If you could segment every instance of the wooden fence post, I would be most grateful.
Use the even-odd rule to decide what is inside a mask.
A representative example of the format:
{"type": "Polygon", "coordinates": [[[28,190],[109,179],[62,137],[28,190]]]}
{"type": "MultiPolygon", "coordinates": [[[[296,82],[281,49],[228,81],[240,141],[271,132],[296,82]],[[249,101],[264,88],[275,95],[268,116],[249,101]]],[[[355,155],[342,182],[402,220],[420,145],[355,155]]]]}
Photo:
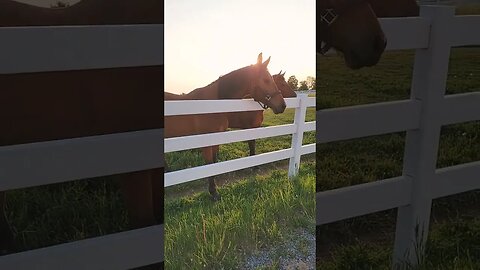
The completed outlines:
{"type": "Polygon", "coordinates": [[[289,164],[289,169],[288,176],[292,177],[297,175],[299,170],[301,155],[301,150],[303,142],[303,137],[305,128],[306,110],[307,110],[308,94],[298,94],[297,97],[299,100],[299,106],[295,110],[295,114],[294,123],[296,126],[296,133],[292,134],[292,144],[291,144],[294,154],[290,159],[289,164]]]}
{"type": "Polygon", "coordinates": [[[411,99],[419,100],[421,104],[420,123],[419,129],[407,131],[404,160],[403,176],[412,181],[412,194],[410,204],[398,208],[396,232],[393,259],[393,269],[404,269],[408,267],[419,265],[423,262],[426,242],[428,235],[432,198],[430,190],[435,176],[438,149],[441,125],[439,112],[445,93],[450,51],[451,22],[454,17],[454,7],[440,6],[422,6],[419,15],[431,21],[429,48],[416,50],[414,71],[413,71],[411,99]]]}

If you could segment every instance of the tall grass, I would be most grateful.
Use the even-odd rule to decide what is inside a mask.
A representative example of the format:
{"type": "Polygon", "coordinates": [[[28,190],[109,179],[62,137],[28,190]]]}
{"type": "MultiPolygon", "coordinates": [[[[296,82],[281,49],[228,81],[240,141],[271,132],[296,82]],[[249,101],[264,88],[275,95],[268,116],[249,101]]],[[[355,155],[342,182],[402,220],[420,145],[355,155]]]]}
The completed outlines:
{"type": "MultiPolygon", "coordinates": [[[[227,179],[226,184],[218,190],[222,195],[222,200],[216,203],[212,202],[206,190],[204,181],[199,180],[166,189],[167,198],[165,208],[165,252],[166,268],[171,269],[231,269],[242,268],[242,264],[246,257],[256,251],[286,241],[287,237],[298,228],[304,228],[314,232],[314,218],[315,163],[313,155],[303,156],[299,176],[293,180],[288,179],[285,161],[263,166],[254,171],[247,169],[240,172],[231,173],[218,177],[222,179],[227,179]]],[[[192,150],[166,154],[167,164],[172,171],[204,164],[199,151],[192,150]]],[[[280,136],[275,138],[270,138],[257,140],[257,154],[264,153],[291,147],[291,136],[280,136]]],[[[219,161],[234,159],[249,156],[248,146],[244,141],[220,146],[219,161]]],[[[283,114],[275,115],[269,110],[265,112],[263,126],[269,126],[293,123],[294,109],[287,109],[283,114]]],[[[315,143],[315,132],[307,132],[303,143],[315,143]]],[[[315,108],[308,108],[306,121],[313,121],[315,117],[315,108]]]]}
{"type": "Polygon", "coordinates": [[[250,176],[220,189],[222,196],[222,201],[213,203],[205,192],[192,196],[168,201],[165,206],[166,268],[171,269],[236,269],[240,267],[245,256],[257,250],[280,243],[298,227],[306,228],[313,232],[315,216],[314,205],[314,166],[314,162],[308,162],[301,165],[299,176],[294,181],[288,179],[286,170],[276,171],[264,176],[250,176]]]}

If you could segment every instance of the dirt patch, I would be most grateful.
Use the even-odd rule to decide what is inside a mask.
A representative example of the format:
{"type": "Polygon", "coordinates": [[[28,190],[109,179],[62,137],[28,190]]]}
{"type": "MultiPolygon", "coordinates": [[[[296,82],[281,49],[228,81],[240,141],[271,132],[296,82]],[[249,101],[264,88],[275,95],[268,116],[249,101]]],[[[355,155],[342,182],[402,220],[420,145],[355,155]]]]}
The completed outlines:
{"type": "Polygon", "coordinates": [[[240,268],[249,270],[262,269],[269,267],[285,270],[311,270],[315,269],[315,235],[304,228],[299,228],[292,233],[284,243],[268,249],[263,249],[248,256],[245,260],[244,265],[240,268]]]}

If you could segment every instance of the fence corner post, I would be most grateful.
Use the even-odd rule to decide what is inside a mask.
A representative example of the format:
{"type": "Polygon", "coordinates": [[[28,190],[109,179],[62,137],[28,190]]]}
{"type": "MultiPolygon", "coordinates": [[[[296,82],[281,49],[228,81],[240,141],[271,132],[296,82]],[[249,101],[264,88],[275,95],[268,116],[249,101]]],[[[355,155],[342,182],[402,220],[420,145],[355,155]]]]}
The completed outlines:
{"type": "Polygon", "coordinates": [[[409,204],[398,208],[392,269],[408,269],[422,264],[425,257],[425,247],[428,235],[432,202],[430,187],[434,183],[441,127],[438,111],[439,111],[445,94],[451,44],[451,23],[454,16],[455,8],[446,6],[421,6],[420,16],[430,21],[431,25],[428,48],[416,50],[411,92],[411,99],[421,101],[420,124],[418,129],[407,131],[405,146],[403,176],[412,181],[411,199],[409,204]]]}
{"type": "Polygon", "coordinates": [[[288,173],[289,179],[297,175],[299,170],[301,155],[302,151],[303,137],[305,129],[305,124],[307,105],[308,98],[308,94],[298,94],[297,97],[299,100],[299,106],[295,110],[294,124],[296,128],[296,132],[292,136],[292,142],[291,147],[293,151],[293,155],[289,161],[289,169],[288,173]]]}

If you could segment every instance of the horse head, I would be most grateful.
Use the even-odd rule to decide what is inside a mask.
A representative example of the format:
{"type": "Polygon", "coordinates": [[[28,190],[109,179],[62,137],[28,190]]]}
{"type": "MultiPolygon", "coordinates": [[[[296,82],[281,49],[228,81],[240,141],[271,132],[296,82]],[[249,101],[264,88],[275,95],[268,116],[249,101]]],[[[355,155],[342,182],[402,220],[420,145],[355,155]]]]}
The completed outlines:
{"type": "Polygon", "coordinates": [[[277,86],[281,93],[284,98],[293,98],[297,96],[296,94],[284,78],[285,72],[280,71],[278,74],[273,75],[273,78],[277,86]]]}
{"type": "Polygon", "coordinates": [[[343,54],[346,62],[347,66],[353,69],[358,69],[365,66],[372,66],[377,64],[386,46],[386,39],[379,23],[376,15],[367,1],[363,0],[322,0],[318,3],[320,12],[319,15],[320,19],[317,28],[317,38],[320,38],[321,47],[317,50],[323,54],[332,47],[343,54]]]}
{"type": "Polygon", "coordinates": [[[262,53],[260,53],[257,58],[257,63],[253,65],[254,73],[252,91],[251,95],[255,101],[261,103],[264,108],[271,108],[275,114],[283,113],[286,107],[285,101],[271,74],[269,72],[267,68],[270,60],[270,56],[265,62],[262,62],[262,53]]]}

